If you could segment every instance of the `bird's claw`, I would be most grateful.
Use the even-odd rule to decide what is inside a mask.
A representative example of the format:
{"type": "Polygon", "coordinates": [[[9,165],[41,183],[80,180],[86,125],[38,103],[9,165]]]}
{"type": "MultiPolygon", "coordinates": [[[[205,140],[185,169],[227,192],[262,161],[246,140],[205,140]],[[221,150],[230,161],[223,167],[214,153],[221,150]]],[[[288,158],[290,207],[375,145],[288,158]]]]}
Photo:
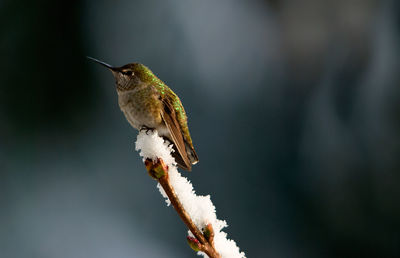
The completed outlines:
{"type": "Polygon", "coordinates": [[[145,131],[145,132],[147,136],[149,131],[153,132],[155,130],[153,129],[152,129],[146,126],[142,126],[140,129],[140,132],[145,131]]]}

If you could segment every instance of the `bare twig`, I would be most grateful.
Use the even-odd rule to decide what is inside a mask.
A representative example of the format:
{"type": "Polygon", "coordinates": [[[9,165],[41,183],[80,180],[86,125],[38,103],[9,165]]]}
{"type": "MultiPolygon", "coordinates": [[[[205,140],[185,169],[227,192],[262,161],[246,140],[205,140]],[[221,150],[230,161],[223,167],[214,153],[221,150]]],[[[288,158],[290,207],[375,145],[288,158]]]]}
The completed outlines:
{"type": "Polygon", "coordinates": [[[197,240],[195,243],[189,236],[188,239],[190,246],[197,251],[201,251],[207,254],[211,258],[221,258],[220,254],[215,250],[213,238],[214,238],[214,234],[213,229],[211,223],[206,226],[204,234],[200,231],[194,223],[189,215],[184,208],[182,204],[176,194],[170,182],[168,175],[168,166],[166,166],[162,159],[159,158],[155,164],[151,159],[146,159],[145,163],[147,171],[149,172],[149,175],[158,181],[164,190],[173,206],[182,220],[189,229],[193,234],[197,240]],[[197,246],[194,248],[193,245],[197,246]]]}

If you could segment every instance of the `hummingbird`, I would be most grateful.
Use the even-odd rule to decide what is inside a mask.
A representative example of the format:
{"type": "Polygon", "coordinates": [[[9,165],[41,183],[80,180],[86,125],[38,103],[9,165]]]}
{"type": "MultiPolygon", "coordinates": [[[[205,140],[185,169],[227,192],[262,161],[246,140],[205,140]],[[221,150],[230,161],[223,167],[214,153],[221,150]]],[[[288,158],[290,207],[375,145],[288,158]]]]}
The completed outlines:
{"type": "Polygon", "coordinates": [[[173,150],[172,154],[179,167],[191,172],[191,167],[199,161],[198,157],[194,149],[187,122],[187,116],[183,106],[178,96],[162,81],[146,66],[140,63],[130,63],[120,67],[115,67],[94,58],[88,57],[91,60],[109,69],[112,73],[115,79],[116,89],[118,97],[118,103],[127,120],[131,126],[138,130],[157,130],[159,135],[173,144],[173,150]]]}

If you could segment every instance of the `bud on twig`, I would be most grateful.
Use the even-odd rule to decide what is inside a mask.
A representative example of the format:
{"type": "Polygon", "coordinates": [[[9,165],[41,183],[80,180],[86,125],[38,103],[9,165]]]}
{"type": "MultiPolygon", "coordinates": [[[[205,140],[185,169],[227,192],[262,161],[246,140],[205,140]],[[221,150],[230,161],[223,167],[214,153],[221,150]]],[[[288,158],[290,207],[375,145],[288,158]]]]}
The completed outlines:
{"type": "Polygon", "coordinates": [[[187,241],[189,245],[193,250],[197,252],[197,251],[201,251],[201,244],[195,237],[187,236],[187,241]]]}
{"type": "Polygon", "coordinates": [[[214,246],[213,239],[214,241],[214,232],[213,228],[211,224],[207,224],[205,228],[204,229],[204,233],[203,231],[204,236],[211,245],[214,246]]]}

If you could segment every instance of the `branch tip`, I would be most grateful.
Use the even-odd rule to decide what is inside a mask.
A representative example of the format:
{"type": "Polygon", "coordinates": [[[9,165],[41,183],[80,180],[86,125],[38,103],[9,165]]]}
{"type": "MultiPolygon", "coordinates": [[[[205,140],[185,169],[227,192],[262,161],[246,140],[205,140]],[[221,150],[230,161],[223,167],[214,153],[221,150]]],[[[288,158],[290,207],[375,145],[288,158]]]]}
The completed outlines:
{"type": "Polygon", "coordinates": [[[150,159],[146,159],[145,161],[145,165],[148,172],[151,177],[156,180],[160,179],[162,177],[166,176],[168,173],[168,167],[164,162],[162,159],[158,158],[156,162],[150,159]]]}
{"type": "Polygon", "coordinates": [[[157,180],[164,190],[172,204],[175,209],[182,220],[192,233],[195,237],[188,236],[187,239],[189,245],[192,249],[196,251],[200,251],[205,253],[211,258],[220,258],[220,256],[215,249],[213,241],[214,236],[214,232],[211,224],[207,225],[203,233],[199,230],[192,220],[190,216],[186,211],[183,206],[175,192],[175,191],[170,182],[168,175],[168,167],[160,157],[155,162],[151,159],[146,159],[144,163],[149,174],[153,179],[157,180]]]}

